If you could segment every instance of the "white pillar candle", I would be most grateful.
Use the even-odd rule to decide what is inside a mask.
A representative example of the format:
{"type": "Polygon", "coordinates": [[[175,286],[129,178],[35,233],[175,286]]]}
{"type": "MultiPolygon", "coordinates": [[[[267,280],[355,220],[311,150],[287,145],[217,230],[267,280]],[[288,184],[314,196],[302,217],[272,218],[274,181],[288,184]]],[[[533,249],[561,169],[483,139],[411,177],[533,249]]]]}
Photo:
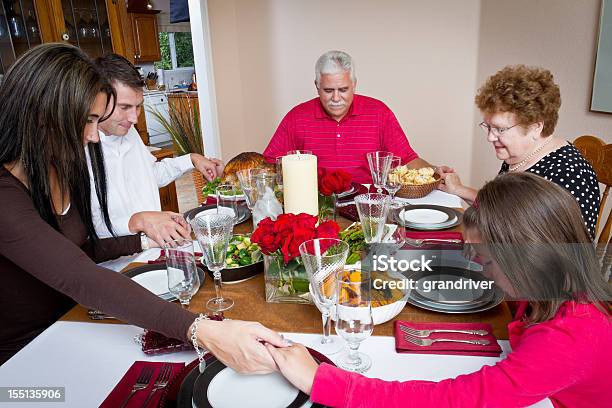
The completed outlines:
{"type": "Polygon", "coordinates": [[[314,216],[318,215],[318,194],[317,171],[317,157],[310,154],[294,154],[285,156],[282,159],[284,212],[293,214],[306,213],[314,216]]]}

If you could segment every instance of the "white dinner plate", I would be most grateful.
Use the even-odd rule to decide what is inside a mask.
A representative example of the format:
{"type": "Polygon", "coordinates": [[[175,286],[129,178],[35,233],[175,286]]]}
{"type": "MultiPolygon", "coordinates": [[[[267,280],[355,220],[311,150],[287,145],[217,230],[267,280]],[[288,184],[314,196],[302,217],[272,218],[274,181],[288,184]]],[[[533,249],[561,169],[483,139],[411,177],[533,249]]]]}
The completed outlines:
{"type": "Polygon", "coordinates": [[[409,223],[416,224],[441,224],[450,221],[447,213],[438,210],[430,209],[408,209],[410,208],[404,210],[402,216],[404,221],[409,223]]]}
{"type": "Polygon", "coordinates": [[[153,270],[146,272],[140,274],[133,277],[132,276],[132,280],[139,284],[154,294],[163,298],[173,297],[168,291],[168,282],[167,273],[165,268],[161,269],[153,270]]]}
{"type": "Polygon", "coordinates": [[[212,379],[207,390],[207,396],[211,405],[216,408],[230,408],[239,407],[262,408],[283,408],[287,407],[294,401],[298,394],[298,390],[294,387],[279,373],[273,373],[262,375],[246,375],[240,374],[230,368],[225,368],[212,379]],[[235,391],[240,389],[240,393],[235,391]]]}

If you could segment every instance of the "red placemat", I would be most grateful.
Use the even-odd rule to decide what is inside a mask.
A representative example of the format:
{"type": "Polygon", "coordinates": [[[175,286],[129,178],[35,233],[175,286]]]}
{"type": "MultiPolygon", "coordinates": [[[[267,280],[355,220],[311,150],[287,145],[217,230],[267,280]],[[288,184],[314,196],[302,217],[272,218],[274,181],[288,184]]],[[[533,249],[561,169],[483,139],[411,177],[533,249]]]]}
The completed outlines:
{"type": "MultiPolygon", "coordinates": [[[[103,402],[100,407],[116,408],[122,405],[124,400],[129,396],[137,379],[144,368],[151,368],[153,372],[146,389],[137,392],[129,399],[129,406],[142,406],[148,396],[153,390],[153,386],[164,364],[169,364],[172,369],[170,377],[170,382],[182,371],[185,365],[184,363],[169,363],[141,361],[135,361],[132,365],[103,402]]],[[[163,391],[158,389],[147,404],[147,407],[158,407],[163,391]]]]}
{"type": "Polygon", "coordinates": [[[422,322],[414,322],[395,320],[395,336],[396,352],[401,353],[432,354],[461,355],[497,357],[503,352],[492,333],[492,325],[484,323],[462,323],[422,322]],[[481,330],[485,330],[489,333],[484,336],[456,333],[433,333],[427,338],[432,339],[482,340],[485,339],[489,341],[489,345],[477,345],[464,343],[446,342],[436,342],[429,346],[421,346],[410,343],[405,338],[406,334],[400,329],[400,325],[420,330],[427,329],[481,330]]]}

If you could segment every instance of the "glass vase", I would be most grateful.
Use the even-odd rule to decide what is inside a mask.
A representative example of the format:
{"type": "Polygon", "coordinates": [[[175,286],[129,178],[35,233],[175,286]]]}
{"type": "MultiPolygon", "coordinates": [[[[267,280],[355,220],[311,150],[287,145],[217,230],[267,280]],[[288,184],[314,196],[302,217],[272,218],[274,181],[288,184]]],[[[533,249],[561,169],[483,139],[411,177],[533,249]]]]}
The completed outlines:
{"type": "Polygon", "coordinates": [[[324,196],[326,195],[319,194],[319,219],[322,221],[331,220],[336,221],[336,209],[337,195],[333,194],[329,196],[324,196]]]}
{"type": "Polygon", "coordinates": [[[264,259],[264,269],[265,283],[266,301],[272,303],[293,303],[310,304],[309,285],[308,276],[300,257],[297,257],[285,264],[282,255],[263,255],[264,259]]]}

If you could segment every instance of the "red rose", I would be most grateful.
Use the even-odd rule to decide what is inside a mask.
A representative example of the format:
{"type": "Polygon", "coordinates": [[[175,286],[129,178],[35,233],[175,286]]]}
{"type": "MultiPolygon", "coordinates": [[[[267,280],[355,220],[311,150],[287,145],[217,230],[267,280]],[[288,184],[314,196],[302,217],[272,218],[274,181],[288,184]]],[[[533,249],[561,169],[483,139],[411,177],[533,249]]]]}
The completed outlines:
{"type": "Polygon", "coordinates": [[[302,243],[308,240],[315,238],[316,234],[314,229],[302,228],[297,228],[288,238],[284,243],[281,249],[285,263],[287,263],[291,260],[298,256],[300,256],[299,247],[302,243]]]}
{"type": "Polygon", "coordinates": [[[305,213],[301,213],[294,216],[294,223],[293,228],[304,228],[315,229],[316,224],[318,220],[318,217],[305,213]]]}
{"type": "Polygon", "coordinates": [[[268,217],[259,222],[257,229],[254,232],[251,237],[251,241],[259,245],[261,249],[264,254],[268,255],[276,251],[280,246],[276,235],[274,232],[274,228],[275,222],[268,217]]]}
{"type": "Polygon", "coordinates": [[[316,228],[316,238],[339,238],[340,226],[335,222],[330,220],[322,223],[316,228]]]}
{"type": "Polygon", "coordinates": [[[320,194],[327,196],[334,194],[338,194],[348,190],[350,186],[352,175],[346,171],[339,169],[331,172],[324,169],[318,173],[318,185],[320,194]]]}

